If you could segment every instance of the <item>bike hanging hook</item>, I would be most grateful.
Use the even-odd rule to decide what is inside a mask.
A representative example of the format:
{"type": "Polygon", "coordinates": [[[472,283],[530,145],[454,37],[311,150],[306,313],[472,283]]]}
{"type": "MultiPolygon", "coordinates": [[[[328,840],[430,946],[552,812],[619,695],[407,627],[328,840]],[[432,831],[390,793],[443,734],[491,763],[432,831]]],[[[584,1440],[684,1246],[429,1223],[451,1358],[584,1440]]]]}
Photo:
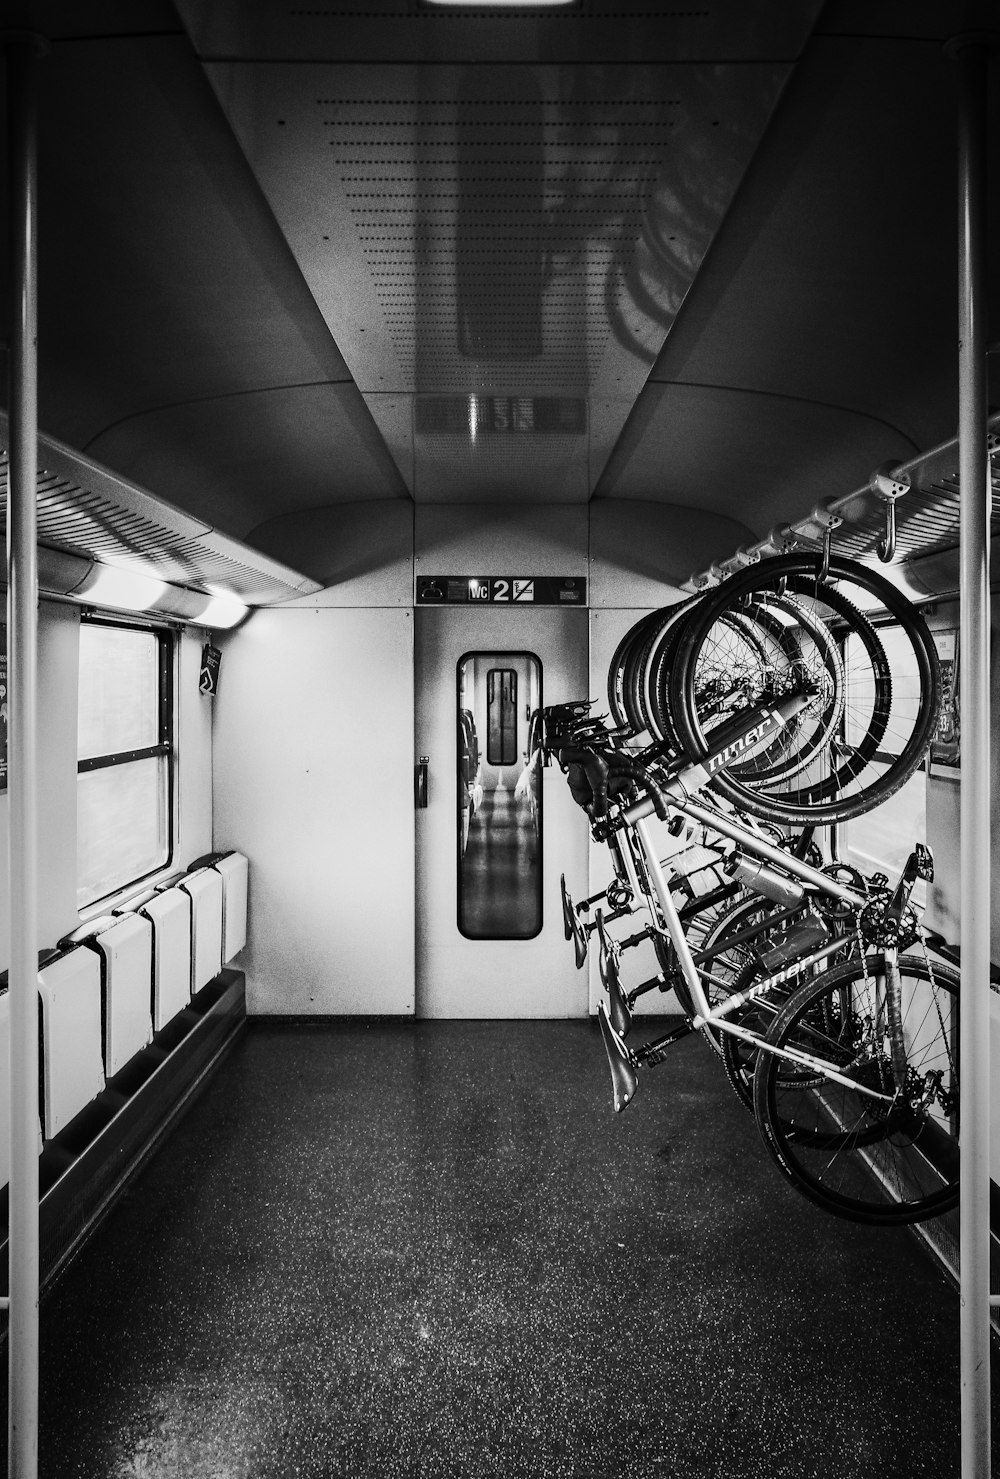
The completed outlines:
{"type": "Polygon", "coordinates": [[[832,548],[832,533],[843,521],[840,515],[833,511],[827,500],[815,506],[810,517],[790,532],[794,535],[799,534],[805,543],[814,548],[816,539],[820,539],[820,558],[817,570],[817,585],[828,582],[832,548]]]}
{"type": "Polygon", "coordinates": [[[881,563],[891,563],[895,556],[896,542],[896,519],[895,508],[896,500],[910,489],[909,473],[894,470],[894,463],[885,463],[873,473],[869,484],[871,492],[885,504],[885,527],[883,535],[876,544],[876,554],[881,563]]]}

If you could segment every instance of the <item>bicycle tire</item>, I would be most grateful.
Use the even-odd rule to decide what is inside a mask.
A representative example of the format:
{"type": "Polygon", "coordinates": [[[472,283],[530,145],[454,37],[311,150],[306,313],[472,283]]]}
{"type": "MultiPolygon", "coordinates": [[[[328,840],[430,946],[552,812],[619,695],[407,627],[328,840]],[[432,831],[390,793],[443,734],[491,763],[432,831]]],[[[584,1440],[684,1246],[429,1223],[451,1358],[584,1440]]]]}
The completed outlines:
{"type": "Polygon", "coordinates": [[[707,755],[711,743],[698,707],[696,673],[700,650],[718,617],[735,603],[761,601],[778,589],[828,604],[843,632],[859,637],[858,659],[872,667],[870,712],[854,721],[858,734],[838,764],[832,754],[827,774],[808,776],[801,784],[769,785],[766,773],[759,782],[752,781],[746,767],[716,771],[710,785],[749,813],[781,821],[825,823],[861,815],[896,792],[917,768],[933,733],[938,709],[938,662],[933,640],[921,616],[898,590],[876,572],[850,561],[831,560],[829,578],[868,593],[885,609],[913,655],[918,693],[895,700],[888,658],[874,628],[845,591],[819,581],[815,557],[785,555],[745,571],[724,582],[685,624],[675,649],[673,667],[668,679],[678,740],[694,762],[707,755]],[[897,750],[880,769],[879,749],[890,727],[897,750]]]}
{"type": "Polygon", "coordinates": [[[634,737],[645,733],[653,740],[660,741],[668,738],[652,724],[646,693],[645,674],[651,655],[665,638],[680,626],[688,613],[697,603],[697,596],[673,606],[662,608],[643,617],[628,630],[616,650],[609,667],[608,684],[609,707],[617,725],[631,730],[634,737]]]}
{"type": "MultiPolygon", "coordinates": [[[[765,692],[780,687],[779,674],[797,675],[809,670],[824,701],[815,701],[763,749],[755,748],[750,757],[727,768],[728,785],[745,787],[727,794],[745,810],[751,810],[756,789],[782,787],[809,767],[834,736],[844,708],[845,678],[843,663],[833,635],[796,594],[778,590],[764,602],[747,598],[737,611],[722,610],[714,620],[700,650],[691,683],[701,732],[707,733],[711,724],[761,704],[765,692]],[[756,661],[748,628],[756,628],[759,657],[756,661]]],[[[674,717],[679,695],[674,680],[678,659],[680,631],[670,648],[662,652],[648,703],[657,726],[670,729],[674,750],[683,753],[688,746],[684,722],[674,717]]]]}
{"type": "Polygon", "coordinates": [[[780,1010],[766,1038],[770,1045],[799,1047],[841,1068],[857,1087],[848,1087],[828,1078],[809,1088],[783,1086],[780,1058],[761,1050],[754,1078],[754,1110],[765,1145],[783,1175],[796,1190],[832,1214],[852,1221],[882,1225],[908,1224],[933,1218],[957,1204],[959,1192],[957,1135],[958,1093],[957,1056],[959,977],[954,969],[913,956],[901,956],[901,1020],[906,1043],[907,1075],[904,1085],[894,1084],[880,991],[884,991],[886,964],[883,953],[839,965],[799,989],[780,1010]],[[875,1089],[887,1096],[877,1100],[868,1091],[875,1089]]]}
{"type": "Polygon", "coordinates": [[[626,690],[631,687],[631,666],[634,662],[634,650],[643,633],[659,623],[663,615],[662,609],[644,615],[629,628],[620,640],[609,664],[607,686],[608,702],[612,720],[616,728],[626,729],[631,728],[635,734],[640,732],[642,726],[635,727],[632,716],[635,706],[626,699],[626,690]]]}
{"type": "MultiPolygon", "coordinates": [[[[771,669],[777,652],[786,664],[794,660],[795,637],[787,627],[783,630],[771,612],[759,619],[757,611],[749,609],[721,612],[717,626],[726,632],[727,661],[723,669],[710,674],[702,670],[699,676],[704,689],[712,694],[711,709],[721,717],[728,710],[722,703],[722,693],[728,694],[731,710],[733,694],[745,694],[742,707],[753,700],[754,685],[747,685],[747,674],[758,675],[771,669]]],[[[647,646],[642,675],[641,696],[650,731],[658,735],[676,755],[684,752],[682,731],[675,719],[668,676],[674,668],[679,644],[685,629],[685,620],[681,620],[655,637],[647,646]]],[[[705,694],[700,692],[701,701],[705,702],[705,694]]],[[[787,763],[787,755],[780,758],[787,763]]]]}

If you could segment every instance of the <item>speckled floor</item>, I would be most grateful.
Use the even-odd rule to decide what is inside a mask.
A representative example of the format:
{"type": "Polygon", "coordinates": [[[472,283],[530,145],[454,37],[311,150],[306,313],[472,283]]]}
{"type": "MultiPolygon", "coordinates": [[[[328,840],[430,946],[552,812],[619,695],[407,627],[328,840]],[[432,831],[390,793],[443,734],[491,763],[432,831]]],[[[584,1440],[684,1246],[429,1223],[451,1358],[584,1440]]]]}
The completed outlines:
{"type": "Polygon", "coordinates": [[[858,1227],[829,1218],[783,1185],[705,1046],[690,1039],[643,1085],[632,1108],[615,1118],[599,1035],[590,1023],[254,1024],[222,1072],[43,1304],[41,1479],[340,1479],[493,1479],[637,1479],[665,1475],[742,1479],[944,1479],[958,1474],[958,1299],[906,1232],[858,1227]]]}

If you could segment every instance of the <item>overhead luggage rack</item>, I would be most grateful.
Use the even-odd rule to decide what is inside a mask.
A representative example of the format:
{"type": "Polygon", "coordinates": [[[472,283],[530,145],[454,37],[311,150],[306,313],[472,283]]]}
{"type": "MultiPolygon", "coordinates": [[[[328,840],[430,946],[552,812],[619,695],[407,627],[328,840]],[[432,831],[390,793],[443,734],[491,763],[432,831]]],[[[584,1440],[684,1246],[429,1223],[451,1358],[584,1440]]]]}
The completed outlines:
{"type": "MultiPolygon", "coordinates": [[[[39,435],[36,488],[38,542],[67,556],[56,578],[66,585],[65,595],[76,588],[86,573],[85,560],[142,570],[174,585],[230,594],[249,606],[271,605],[322,589],[319,584],[123,479],[55,438],[39,435]]],[[[6,514],[9,469],[7,416],[0,411],[0,505],[6,514]]]]}
{"type": "MultiPolygon", "coordinates": [[[[894,560],[907,565],[935,555],[957,550],[959,539],[959,444],[957,436],[900,464],[886,464],[873,473],[867,484],[845,495],[817,505],[808,516],[792,524],[779,524],[757,543],[739,548],[730,557],[689,578],[684,587],[697,592],[758,561],[794,549],[823,549],[831,534],[838,555],[867,563],[878,562],[887,530],[889,509],[894,527],[894,560]]],[[[988,417],[990,470],[992,491],[991,538],[1000,537],[1000,412],[988,417]]]]}

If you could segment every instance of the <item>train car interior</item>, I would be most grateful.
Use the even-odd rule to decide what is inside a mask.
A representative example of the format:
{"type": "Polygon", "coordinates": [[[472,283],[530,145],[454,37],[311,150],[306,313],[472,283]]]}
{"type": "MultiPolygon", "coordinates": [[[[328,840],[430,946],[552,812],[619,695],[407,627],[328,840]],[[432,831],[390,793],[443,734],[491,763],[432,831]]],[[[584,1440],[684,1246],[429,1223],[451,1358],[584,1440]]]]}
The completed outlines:
{"type": "Polygon", "coordinates": [[[14,1479],[522,1479],[989,1476],[1000,1293],[1000,1021],[1000,751],[990,554],[1000,528],[1000,12],[984,0],[6,0],[3,22],[0,467],[7,522],[7,607],[0,649],[0,1240],[0,1330],[8,1357],[7,1472],[14,1479]]]}

